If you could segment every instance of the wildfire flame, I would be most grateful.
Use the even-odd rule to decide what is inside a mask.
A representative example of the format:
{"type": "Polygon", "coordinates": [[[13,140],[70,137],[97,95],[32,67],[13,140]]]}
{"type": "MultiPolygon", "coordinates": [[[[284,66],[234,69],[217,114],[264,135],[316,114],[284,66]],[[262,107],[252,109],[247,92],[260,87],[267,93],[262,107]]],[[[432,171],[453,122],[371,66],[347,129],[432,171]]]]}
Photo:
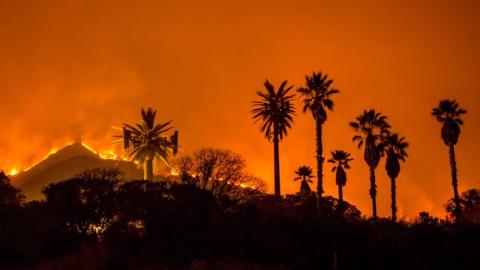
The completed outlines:
{"type": "Polygon", "coordinates": [[[170,168],[170,175],[174,176],[178,176],[179,174],[175,168],[170,168]]]}
{"type": "Polygon", "coordinates": [[[13,175],[11,176],[18,174],[19,172],[16,168],[12,168],[9,172],[8,175],[13,175]]]}
{"type": "MultiPolygon", "coordinates": [[[[81,142],[81,145],[90,151],[94,153],[102,159],[117,160],[121,160],[128,161],[127,157],[124,157],[119,154],[117,154],[116,150],[110,148],[104,149],[99,148],[98,151],[96,148],[85,142],[81,142]]],[[[24,169],[19,169],[16,167],[11,168],[8,172],[8,175],[12,176],[16,175],[21,172],[25,172],[29,170],[52,155],[56,154],[60,150],[65,147],[74,144],[74,142],[70,142],[61,146],[56,146],[52,147],[44,157],[30,165],[23,168],[24,169]]]]}
{"type": "Polygon", "coordinates": [[[81,142],[81,145],[90,151],[93,152],[98,155],[98,152],[95,150],[90,146],[84,142],[81,142]]]}
{"type": "Polygon", "coordinates": [[[117,154],[112,150],[107,150],[109,151],[104,151],[99,153],[99,156],[103,159],[110,159],[117,160],[118,158],[117,154]]]}

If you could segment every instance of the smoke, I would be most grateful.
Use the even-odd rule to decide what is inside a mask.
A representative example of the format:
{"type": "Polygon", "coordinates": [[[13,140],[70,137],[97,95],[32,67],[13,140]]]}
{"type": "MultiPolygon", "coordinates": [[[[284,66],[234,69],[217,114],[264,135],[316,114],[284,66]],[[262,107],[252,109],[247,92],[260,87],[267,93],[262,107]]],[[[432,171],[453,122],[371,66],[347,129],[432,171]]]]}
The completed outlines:
{"type": "MultiPolygon", "coordinates": [[[[187,153],[206,146],[227,148],[244,155],[250,171],[272,184],[272,145],[266,142],[250,118],[251,103],[266,77],[277,85],[286,78],[297,87],[303,83],[304,73],[320,70],[328,72],[341,92],[324,128],[325,156],[337,148],[352,152],[354,159],[345,190],[345,197],[365,213],[370,214],[370,199],[368,195],[368,171],[362,159],[362,152],[351,143],[352,131],[346,124],[365,108],[373,107],[390,116],[391,124],[411,143],[410,156],[400,172],[408,179],[399,184],[399,206],[406,215],[413,216],[424,208],[440,215],[442,204],[451,194],[447,153],[439,137],[439,127],[428,113],[440,98],[455,97],[469,110],[458,148],[461,188],[475,187],[480,176],[475,168],[479,127],[474,125],[480,117],[475,104],[480,98],[477,81],[480,59],[478,47],[480,34],[478,6],[408,4],[366,7],[354,4],[348,6],[304,0],[297,3],[283,1],[236,1],[225,3],[213,1],[143,1],[137,4],[118,1],[74,2],[66,3],[43,1],[3,1],[0,5],[0,123],[0,169],[23,169],[40,160],[51,150],[75,141],[84,141],[98,151],[121,151],[120,146],[111,144],[115,126],[139,121],[139,108],[151,106],[157,109],[158,121],[173,120],[173,124],[180,132],[180,145],[187,153]],[[412,202],[419,197],[421,206],[412,202]]],[[[282,193],[295,193],[299,188],[293,180],[293,171],[300,165],[315,165],[315,134],[312,118],[299,112],[294,127],[281,145],[282,193]]],[[[388,179],[381,164],[378,169],[379,209],[381,215],[389,215],[388,179]]],[[[325,164],[325,187],[327,194],[337,196],[334,176],[325,164]]]]}

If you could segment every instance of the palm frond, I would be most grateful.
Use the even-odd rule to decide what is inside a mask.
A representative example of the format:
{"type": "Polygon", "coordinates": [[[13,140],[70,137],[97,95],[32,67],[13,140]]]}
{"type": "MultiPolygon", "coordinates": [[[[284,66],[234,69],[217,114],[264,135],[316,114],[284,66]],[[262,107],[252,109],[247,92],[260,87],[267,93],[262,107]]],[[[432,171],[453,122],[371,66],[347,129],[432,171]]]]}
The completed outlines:
{"type": "Polygon", "coordinates": [[[339,93],[339,90],[330,88],[334,80],[330,80],[326,74],[324,75],[320,72],[313,72],[312,75],[305,75],[305,85],[297,89],[297,93],[299,93],[303,98],[303,112],[310,111],[316,121],[325,122],[327,117],[327,114],[324,107],[330,110],[333,110],[334,101],[329,96],[334,94],[339,93]]]}
{"type": "Polygon", "coordinates": [[[292,115],[295,115],[295,109],[293,105],[293,100],[296,94],[289,94],[289,92],[294,86],[287,86],[288,82],[283,81],[276,92],[275,88],[267,79],[264,84],[265,90],[256,92],[260,99],[252,102],[253,108],[251,112],[256,123],[261,121],[260,130],[269,141],[271,139],[275,128],[280,139],[287,135],[287,130],[292,127],[293,119],[292,115]]]}

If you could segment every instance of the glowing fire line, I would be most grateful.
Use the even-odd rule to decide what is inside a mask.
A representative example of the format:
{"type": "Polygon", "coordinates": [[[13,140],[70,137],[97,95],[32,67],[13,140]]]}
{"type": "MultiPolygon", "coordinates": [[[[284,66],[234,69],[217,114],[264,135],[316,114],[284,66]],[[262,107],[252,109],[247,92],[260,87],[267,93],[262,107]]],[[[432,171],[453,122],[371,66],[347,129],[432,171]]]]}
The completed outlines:
{"type": "Polygon", "coordinates": [[[8,175],[13,175],[11,176],[18,174],[19,172],[16,168],[12,168],[9,172],[8,175]]]}
{"type": "MultiPolygon", "coordinates": [[[[95,148],[84,142],[81,142],[81,145],[99,157],[99,158],[107,160],[121,160],[128,161],[128,159],[119,155],[115,151],[111,149],[105,150],[98,150],[100,151],[95,150],[95,148]]],[[[52,155],[56,154],[57,152],[65,147],[70,146],[74,144],[74,142],[71,142],[66,144],[62,147],[55,146],[50,149],[48,153],[48,154],[38,161],[25,168],[20,170],[16,167],[14,167],[9,170],[8,171],[7,175],[13,176],[16,175],[21,172],[25,172],[29,170],[48,158],[52,155]]]]}

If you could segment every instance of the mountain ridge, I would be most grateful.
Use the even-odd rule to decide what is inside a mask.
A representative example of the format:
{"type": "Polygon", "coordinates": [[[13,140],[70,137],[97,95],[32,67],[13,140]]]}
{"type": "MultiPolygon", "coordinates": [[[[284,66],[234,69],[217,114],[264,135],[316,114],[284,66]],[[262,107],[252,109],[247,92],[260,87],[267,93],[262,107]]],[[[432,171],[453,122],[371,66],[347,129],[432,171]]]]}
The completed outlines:
{"type": "Polygon", "coordinates": [[[121,160],[107,159],[103,159],[96,153],[92,151],[79,142],[71,144],[67,145],[55,153],[50,155],[29,169],[14,176],[11,176],[12,181],[17,187],[22,189],[28,200],[38,200],[43,198],[41,191],[46,186],[51,183],[55,183],[72,177],[77,174],[89,169],[100,168],[117,168],[123,173],[122,177],[128,179],[141,179],[144,173],[133,162],[121,160]]]}

